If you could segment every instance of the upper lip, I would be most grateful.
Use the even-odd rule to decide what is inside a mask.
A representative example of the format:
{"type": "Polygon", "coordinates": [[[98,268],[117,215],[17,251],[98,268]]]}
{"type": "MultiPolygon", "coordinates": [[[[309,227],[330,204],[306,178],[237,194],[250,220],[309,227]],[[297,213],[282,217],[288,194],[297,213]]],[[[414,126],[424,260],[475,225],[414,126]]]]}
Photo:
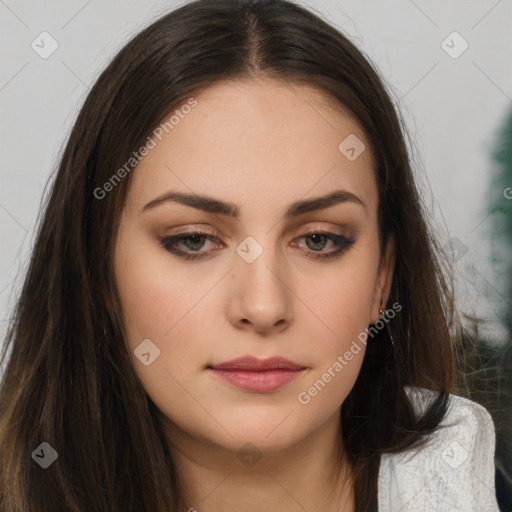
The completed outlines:
{"type": "Polygon", "coordinates": [[[217,364],[210,365],[209,367],[214,369],[233,370],[240,370],[259,371],[273,369],[279,369],[300,370],[306,367],[279,356],[275,356],[267,359],[259,359],[253,356],[244,356],[232,360],[217,364]]]}

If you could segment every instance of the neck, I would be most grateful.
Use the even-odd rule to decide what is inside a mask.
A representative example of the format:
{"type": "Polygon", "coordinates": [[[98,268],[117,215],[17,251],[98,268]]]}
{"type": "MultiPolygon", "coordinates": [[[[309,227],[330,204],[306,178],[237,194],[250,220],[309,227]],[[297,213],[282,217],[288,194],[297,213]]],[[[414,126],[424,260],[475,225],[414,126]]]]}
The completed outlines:
{"type": "Polygon", "coordinates": [[[309,436],[292,446],[288,446],[262,452],[253,444],[240,443],[245,449],[234,452],[210,441],[190,436],[168,420],[164,426],[169,439],[170,452],[177,467],[185,498],[185,511],[210,512],[219,512],[227,510],[243,510],[247,512],[275,512],[285,510],[322,510],[326,512],[354,512],[353,484],[348,463],[343,455],[339,411],[309,436]]]}

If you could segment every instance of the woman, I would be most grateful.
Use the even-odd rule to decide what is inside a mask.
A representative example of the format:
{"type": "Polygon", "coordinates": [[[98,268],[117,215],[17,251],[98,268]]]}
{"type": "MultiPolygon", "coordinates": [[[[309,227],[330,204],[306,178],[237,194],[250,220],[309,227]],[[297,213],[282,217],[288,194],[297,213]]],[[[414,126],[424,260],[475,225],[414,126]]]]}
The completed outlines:
{"type": "Polygon", "coordinates": [[[44,212],[26,279],[7,338],[12,349],[0,391],[1,504],[4,511],[131,511],[320,510],[329,511],[461,510],[498,511],[494,490],[494,427],[486,409],[461,397],[453,345],[456,320],[452,287],[414,182],[402,124],[376,70],[349,40],[314,14],[288,1],[204,0],[190,3],[164,16],[131,40],[100,76],[83,105],[68,142],[44,212]]]}

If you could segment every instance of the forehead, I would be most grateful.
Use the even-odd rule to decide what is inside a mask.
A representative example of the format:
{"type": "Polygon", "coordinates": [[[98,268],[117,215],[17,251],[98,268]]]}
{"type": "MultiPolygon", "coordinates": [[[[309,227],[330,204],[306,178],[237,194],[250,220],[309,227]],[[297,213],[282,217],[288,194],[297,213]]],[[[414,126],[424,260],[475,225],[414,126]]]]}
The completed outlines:
{"type": "Polygon", "coordinates": [[[168,114],[178,113],[177,121],[163,130],[159,138],[152,137],[156,145],[140,162],[133,174],[129,200],[136,209],[168,189],[214,196],[236,204],[258,206],[267,210],[303,197],[316,196],[341,188],[365,197],[367,203],[377,202],[374,172],[374,157],[363,130],[342,105],[312,86],[298,85],[280,81],[218,82],[192,97],[198,102],[194,108],[180,111],[180,105],[168,114]]]}

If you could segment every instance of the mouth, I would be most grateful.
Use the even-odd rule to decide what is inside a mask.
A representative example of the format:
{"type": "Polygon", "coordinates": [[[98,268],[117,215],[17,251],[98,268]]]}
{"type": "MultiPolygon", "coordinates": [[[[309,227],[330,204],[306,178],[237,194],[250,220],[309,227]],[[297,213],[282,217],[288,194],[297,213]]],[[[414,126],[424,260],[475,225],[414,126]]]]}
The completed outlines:
{"type": "Polygon", "coordinates": [[[305,368],[304,366],[280,356],[275,356],[265,359],[259,359],[253,356],[248,355],[224,362],[211,365],[207,368],[211,368],[219,370],[242,370],[253,371],[276,370],[300,370],[305,368]]]}
{"type": "Polygon", "coordinates": [[[274,357],[264,360],[260,360],[252,356],[246,356],[234,360],[208,366],[207,370],[220,379],[236,387],[249,391],[260,393],[275,391],[300,376],[308,368],[281,357],[274,357]]]}

